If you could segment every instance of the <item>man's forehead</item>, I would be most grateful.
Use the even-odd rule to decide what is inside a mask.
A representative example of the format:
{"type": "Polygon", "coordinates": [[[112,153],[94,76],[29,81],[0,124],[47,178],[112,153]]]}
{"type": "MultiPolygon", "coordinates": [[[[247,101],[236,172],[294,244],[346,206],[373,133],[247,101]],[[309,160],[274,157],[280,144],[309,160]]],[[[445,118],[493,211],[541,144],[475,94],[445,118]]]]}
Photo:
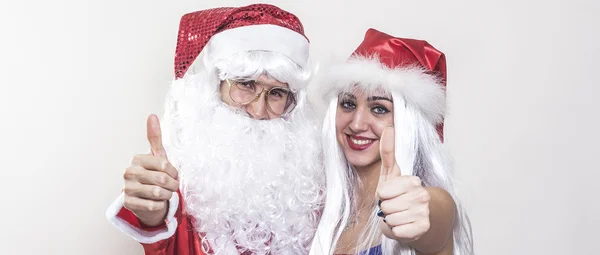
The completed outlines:
{"type": "Polygon", "coordinates": [[[255,80],[262,85],[269,87],[283,87],[287,88],[290,86],[286,83],[281,82],[276,79],[269,76],[265,74],[262,74],[255,80]]]}

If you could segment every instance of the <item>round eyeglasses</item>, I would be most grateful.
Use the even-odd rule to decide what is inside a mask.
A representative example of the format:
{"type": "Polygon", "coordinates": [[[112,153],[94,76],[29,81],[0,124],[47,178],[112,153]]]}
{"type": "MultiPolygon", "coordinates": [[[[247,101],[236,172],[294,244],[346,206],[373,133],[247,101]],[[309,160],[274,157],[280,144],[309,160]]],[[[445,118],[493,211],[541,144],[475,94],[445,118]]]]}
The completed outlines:
{"type": "Polygon", "coordinates": [[[253,80],[233,81],[226,79],[226,81],[229,86],[229,94],[232,101],[241,106],[247,105],[259,99],[264,91],[268,110],[275,115],[283,115],[287,114],[293,110],[296,104],[295,94],[290,89],[282,87],[273,87],[269,89],[266,89],[259,83],[253,80]]]}

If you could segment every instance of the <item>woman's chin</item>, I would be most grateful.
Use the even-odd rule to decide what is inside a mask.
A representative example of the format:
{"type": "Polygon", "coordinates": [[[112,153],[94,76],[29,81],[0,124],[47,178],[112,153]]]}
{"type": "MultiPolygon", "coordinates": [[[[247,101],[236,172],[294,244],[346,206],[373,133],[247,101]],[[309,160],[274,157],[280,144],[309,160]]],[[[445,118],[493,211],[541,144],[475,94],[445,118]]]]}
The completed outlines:
{"type": "Polygon", "coordinates": [[[347,152],[346,155],[348,162],[351,165],[355,168],[360,168],[369,166],[373,164],[376,160],[375,158],[367,156],[362,153],[352,152],[347,152]]]}

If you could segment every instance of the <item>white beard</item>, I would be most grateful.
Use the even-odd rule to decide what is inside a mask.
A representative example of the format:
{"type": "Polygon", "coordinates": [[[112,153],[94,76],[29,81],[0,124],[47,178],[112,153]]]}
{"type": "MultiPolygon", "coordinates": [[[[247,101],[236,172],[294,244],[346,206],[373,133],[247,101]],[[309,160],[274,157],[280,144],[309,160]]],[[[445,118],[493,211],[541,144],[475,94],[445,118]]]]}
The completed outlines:
{"type": "Polygon", "coordinates": [[[197,98],[192,102],[189,94],[177,100],[177,112],[166,116],[168,132],[178,141],[167,147],[169,159],[180,170],[183,196],[187,213],[195,219],[195,227],[198,233],[204,233],[203,243],[208,245],[214,254],[235,254],[249,251],[254,254],[307,254],[319,220],[318,216],[323,205],[325,188],[325,180],[318,139],[319,125],[305,117],[300,108],[290,121],[280,119],[266,120],[254,120],[231,110],[217,99],[218,94],[207,100],[197,98]]]}

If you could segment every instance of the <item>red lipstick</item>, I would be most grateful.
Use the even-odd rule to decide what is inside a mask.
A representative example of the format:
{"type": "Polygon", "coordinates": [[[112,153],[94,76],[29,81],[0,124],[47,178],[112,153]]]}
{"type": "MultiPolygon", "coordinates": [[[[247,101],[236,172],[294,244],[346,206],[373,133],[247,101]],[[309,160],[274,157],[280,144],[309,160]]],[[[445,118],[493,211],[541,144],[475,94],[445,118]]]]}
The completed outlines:
{"type": "Polygon", "coordinates": [[[354,136],[346,135],[346,139],[349,147],[353,150],[361,151],[366,149],[372,145],[375,141],[374,139],[358,136],[354,136]],[[357,140],[369,140],[371,141],[365,144],[359,144],[355,143],[352,139],[357,140]]]}

